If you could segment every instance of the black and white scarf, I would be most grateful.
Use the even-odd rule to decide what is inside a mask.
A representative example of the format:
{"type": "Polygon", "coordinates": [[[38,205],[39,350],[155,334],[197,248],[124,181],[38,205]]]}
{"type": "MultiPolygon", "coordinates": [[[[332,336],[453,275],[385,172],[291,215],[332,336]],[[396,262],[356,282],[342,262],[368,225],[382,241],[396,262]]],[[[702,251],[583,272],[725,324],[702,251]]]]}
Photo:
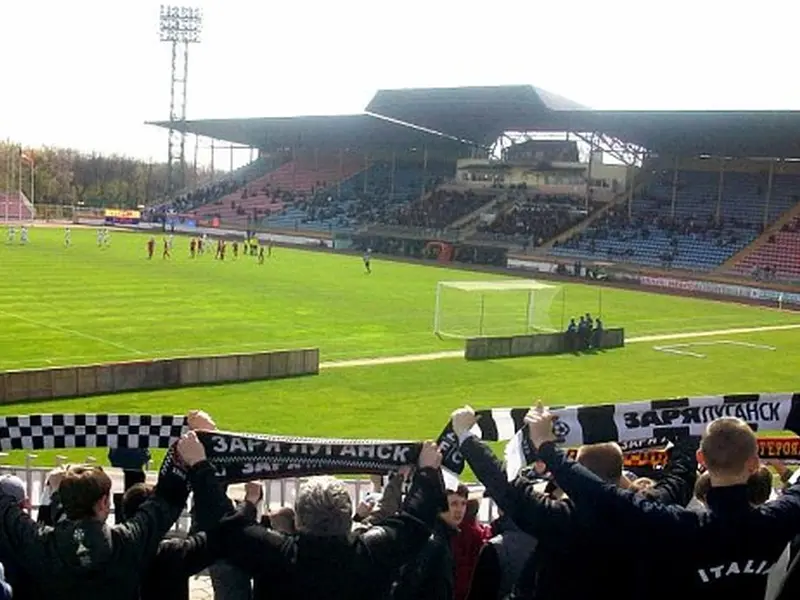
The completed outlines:
{"type": "MultiPolygon", "coordinates": [[[[553,429],[560,444],[571,447],[594,443],[614,441],[623,443],[623,450],[638,450],[662,446],[669,440],[702,435],[708,423],[723,416],[740,417],[756,431],[790,431],[800,434],[800,393],[769,393],[675,398],[613,404],[562,407],[550,411],[557,416],[553,429]]],[[[535,460],[536,455],[523,426],[527,408],[477,410],[478,422],[471,432],[485,441],[510,441],[505,450],[505,457],[509,478],[515,477],[521,467],[535,460]]],[[[445,455],[444,465],[455,473],[462,473],[465,460],[458,451],[458,441],[449,423],[440,436],[442,450],[445,455]]]]}
{"type": "MultiPolygon", "coordinates": [[[[564,407],[551,411],[558,417],[553,428],[561,444],[571,447],[598,442],[619,441],[627,452],[663,446],[667,440],[701,435],[709,422],[721,416],[741,417],[757,431],[791,431],[800,434],[800,393],[692,397],[601,405],[564,407]]],[[[221,432],[199,434],[209,459],[227,482],[306,476],[316,474],[358,474],[383,473],[416,462],[422,443],[413,441],[306,438],[221,432]]],[[[0,417],[0,450],[24,450],[113,447],[144,448],[168,448],[186,429],[185,417],[160,415],[63,414],[0,417]]],[[[521,467],[535,460],[535,453],[525,433],[524,420],[528,408],[477,410],[478,422],[472,432],[485,441],[508,441],[505,456],[509,477],[514,477],[521,467]]],[[[449,422],[437,440],[444,455],[443,467],[457,476],[465,467],[456,436],[449,422]]]]}

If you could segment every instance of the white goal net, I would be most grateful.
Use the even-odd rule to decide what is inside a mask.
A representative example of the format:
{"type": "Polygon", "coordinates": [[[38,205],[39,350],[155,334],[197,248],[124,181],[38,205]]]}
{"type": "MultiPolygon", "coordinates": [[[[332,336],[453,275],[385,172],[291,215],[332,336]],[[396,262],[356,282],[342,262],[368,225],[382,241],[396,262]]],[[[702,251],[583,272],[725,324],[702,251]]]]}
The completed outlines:
{"type": "Polygon", "coordinates": [[[497,281],[442,281],[437,284],[434,323],[434,334],[444,337],[466,338],[490,336],[518,335],[559,331],[561,327],[563,294],[560,286],[548,284],[533,280],[501,280],[497,281]]]}

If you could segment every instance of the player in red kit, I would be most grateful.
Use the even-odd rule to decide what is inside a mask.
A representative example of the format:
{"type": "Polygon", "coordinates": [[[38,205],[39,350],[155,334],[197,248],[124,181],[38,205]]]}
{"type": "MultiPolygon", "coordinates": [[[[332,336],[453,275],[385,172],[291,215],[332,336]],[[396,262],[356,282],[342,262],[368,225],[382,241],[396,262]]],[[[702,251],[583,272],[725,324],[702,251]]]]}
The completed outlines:
{"type": "Polygon", "coordinates": [[[164,259],[171,258],[169,241],[168,239],[164,239],[163,246],[163,251],[162,258],[164,259]]]}
{"type": "Polygon", "coordinates": [[[220,255],[220,260],[224,261],[225,257],[226,249],[226,243],[224,240],[220,240],[220,247],[219,251],[220,255]]]}
{"type": "Polygon", "coordinates": [[[154,252],[155,243],[155,239],[152,237],[148,240],[147,245],[148,259],[152,259],[154,252]]]}
{"type": "Polygon", "coordinates": [[[238,252],[239,248],[237,240],[232,243],[232,248],[234,259],[238,259],[238,252]]]}
{"type": "Polygon", "coordinates": [[[195,258],[197,242],[196,238],[192,238],[190,242],[190,254],[191,258],[195,258]]]}

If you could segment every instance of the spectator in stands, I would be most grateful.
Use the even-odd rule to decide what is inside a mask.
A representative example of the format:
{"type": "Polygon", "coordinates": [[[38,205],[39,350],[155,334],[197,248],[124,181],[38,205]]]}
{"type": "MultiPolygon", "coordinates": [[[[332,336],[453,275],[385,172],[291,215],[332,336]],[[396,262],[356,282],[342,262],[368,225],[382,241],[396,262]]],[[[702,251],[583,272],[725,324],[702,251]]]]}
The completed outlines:
{"type": "Polygon", "coordinates": [[[456,600],[466,600],[481,549],[492,536],[491,528],[478,522],[477,518],[481,502],[475,498],[468,498],[465,515],[458,527],[458,532],[453,540],[452,547],[455,566],[455,589],[454,596],[456,600]]]}
{"type": "Polygon", "coordinates": [[[800,530],[800,486],[792,486],[779,499],[757,507],[751,504],[748,486],[749,478],[759,470],[758,446],[754,431],[739,418],[723,417],[709,424],[702,438],[698,458],[708,469],[711,488],[708,493],[708,511],[698,513],[675,506],[666,506],[639,494],[612,486],[566,456],[556,445],[552,416],[547,409],[537,406],[527,416],[530,440],[561,486],[579,509],[601,522],[613,522],[616,535],[623,539],[649,539],[652,549],[647,558],[670,576],[659,581],[659,589],[650,591],[664,597],[761,599],[765,597],[768,575],[792,539],[800,530]]]}
{"type": "MultiPolygon", "coordinates": [[[[32,585],[30,579],[23,570],[16,552],[8,553],[5,547],[0,546],[0,563],[4,568],[2,582],[9,590],[13,588],[14,592],[14,598],[23,599],[32,598],[32,585]]],[[[31,503],[27,493],[25,484],[19,477],[12,475],[1,475],[0,480],[0,496],[12,498],[18,508],[27,513],[31,510],[31,503]]]]}
{"type": "MultiPolygon", "coordinates": [[[[620,588],[617,570],[608,568],[608,563],[597,558],[604,556],[635,559],[627,539],[618,535],[616,522],[591,519],[591,512],[573,502],[571,497],[555,501],[535,490],[533,481],[524,476],[517,476],[511,483],[491,449],[470,432],[477,422],[474,410],[466,407],[455,411],[452,416],[452,426],[460,442],[460,450],[470,467],[500,508],[521,530],[537,539],[536,597],[564,600],[592,597],[624,597],[626,590],[620,588]],[[580,565],[579,573],[575,572],[576,565],[580,565]]],[[[694,486],[696,466],[692,453],[682,448],[673,456],[662,478],[650,492],[659,502],[687,504],[694,486]]],[[[577,458],[594,476],[613,488],[622,482],[623,455],[617,444],[597,444],[581,447],[577,458]]],[[[629,589],[630,598],[637,594],[637,585],[629,589]]],[[[639,576],[647,571],[642,564],[639,576]]]]}
{"type": "Polygon", "coordinates": [[[433,528],[433,533],[424,548],[414,560],[403,567],[402,574],[395,587],[393,595],[393,600],[451,600],[455,599],[456,581],[456,565],[453,549],[456,537],[466,513],[468,498],[468,488],[461,483],[456,489],[447,491],[448,510],[442,513],[433,528]]]}
{"type": "MultiPolygon", "coordinates": [[[[108,454],[108,459],[111,466],[123,470],[124,482],[124,491],[126,491],[134,485],[145,481],[145,469],[151,458],[149,449],[143,448],[110,448],[108,454]]],[[[123,494],[119,493],[114,495],[114,505],[115,519],[117,523],[121,523],[123,518],[122,502],[123,494]]]]}
{"type": "MultiPolygon", "coordinates": [[[[37,525],[18,505],[16,499],[10,496],[0,496],[0,552],[14,554],[34,587],[34,596],[55,600],[61,598],[108,599],[137,599],[142,566],[151,560],[160,542],[184,507],[187,493],[184,473],[174,467],[162,469],[155,492],[140,508],[128,523],[110,527],[105,522],[111,510],[111,479],[99,466],[70,466],[64,474],[59,489],[66,517],[54,526],[37,525]]],[[[190,470],[189,475],[197,491],[204,486],[203,476],[213,478],[213,472],[194,473],[190,470]]],[[[188,454],[183,451],[187,440],[183,439],[177,444],[180,456],[192,463],[191,447],[188,454]]]]}
{"type": "MultiPolygon", "coordinates": [[[[444,501],[439,470],[442,456],[434,444],[425,443],[420,454],[418,468],[400,514],[388,518],[359,535],[352,536],[352,502],[346,489],[340,481],[330,477],[311,478],[301,486],[295,504],[298,535],[289,537],[258,525],[244,527],[231,525],[226,518],[221,525],[226,554],[231,562],[254,576],[263,575],[270,585],[263,590],[270,598],[293,599],[326,598],[330,599],[381,598],[387,593],[395,569],[411,560],[425,544],[444,501]]],[[[222,502],[228,502],[220,485],[196,490],[198,519],[203,523],[216,523],[221,517],[216,507],[222,502]]],[[[202,445],[197,441],[198,454],[205,454],[202,445]]]]}
{"type": "Polygon", "coordinates": [[[524,566],[535,550],[536,542],[535,538],[523,532],[500,509],[498,518],[492,524],[493,537],[481,549],[469,590],[468,600],[502,600],[506,599],[521,576],[524,566]]]}
{"type": "Polygon", "coordinates": [[[272,529],[283,534],[292,535],[296,533],[295,514],[294,510],[290,507],[283,507],[269,515],[269,523],[272,529]]]}

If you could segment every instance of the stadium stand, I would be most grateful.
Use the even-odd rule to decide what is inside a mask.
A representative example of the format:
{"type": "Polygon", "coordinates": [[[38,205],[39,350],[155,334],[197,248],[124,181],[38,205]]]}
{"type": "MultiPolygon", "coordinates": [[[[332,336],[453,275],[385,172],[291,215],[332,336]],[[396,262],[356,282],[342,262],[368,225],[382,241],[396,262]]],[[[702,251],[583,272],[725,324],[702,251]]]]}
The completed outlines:
{"type": "MultiPolygon", "coordinates": [[[[535,194],[515,198],[500,210],[492,221],[478,225],[477,231],[470,239],[514,244],[526,248],[533,248],[541,246],[548,240],[567,230],[586,218],[585,200],[574,196],[548,196],[535,194]]],[[[596,204],[592,208],[600,208],[596,204]]]]}
{"type": "Polygon", "coordinates": [[[653,266],[662,266],[704,270],[716,268],[756,239],[766,225],[794,206],[800,197],[800,178],[793,175],[778,175],[774,178],[769,206],[765,208],[766,176],[762,173],[724,172],[720,196],[720,174],[712,171],[679,171],[674,207],[672,201],[673,173],[665,171],[634,200],[629,219],[625,211],[614,211],[565,243],[551,249],[554,255],[581,258],[613,259],[653,266]]]}
{"type": "Polygon", "coordinates": [[[273,227],[314,230],[347,231],[358,225],[370,223],[391,223],[396,221],[396,215],[400,207],[419,198],[446,177],[452,177],[454,165],[440,162],[423,163],[419,161],[395,161],[380,160],[369,163],[368,168],[359,170],[353,175],[342,180],[334,179],[311,195],[302,197],[290,207],[268,218],[266,224],[273,227]]]}
{"type": "Polygon", "coordinates": [[[800,217],[795,217],[792,221],[784,225],[781,230],[774,233],[767,233],[767,239],[735,265],[734,272],[758,279],[774,279],[794,281],[800,280],[800,217]]]}
{"type": "Polygon", "coordinates": [[[17,192],[12,193],[0,193],[0,219],[8,221],[27,221],[32,220],[35,216],[35,209],[24,195],[17,192]]]}
{"type": "Polygon", "coordinates": [[[219,200],[196,211],[198,219],[219,218],[222,225],[243,225],[257,222],[267,215],[283,212],[283,218],[275,226],[291,226],[305,213],[300,207],[318,192],[336,184],[340,179],[349,177],[356,173],[361,167],[357,159],[350,157],[340,162],[339,157],[327,155],[310,158],[301,158],[285,163],[276,169],[227,194],[219,200]]]}

